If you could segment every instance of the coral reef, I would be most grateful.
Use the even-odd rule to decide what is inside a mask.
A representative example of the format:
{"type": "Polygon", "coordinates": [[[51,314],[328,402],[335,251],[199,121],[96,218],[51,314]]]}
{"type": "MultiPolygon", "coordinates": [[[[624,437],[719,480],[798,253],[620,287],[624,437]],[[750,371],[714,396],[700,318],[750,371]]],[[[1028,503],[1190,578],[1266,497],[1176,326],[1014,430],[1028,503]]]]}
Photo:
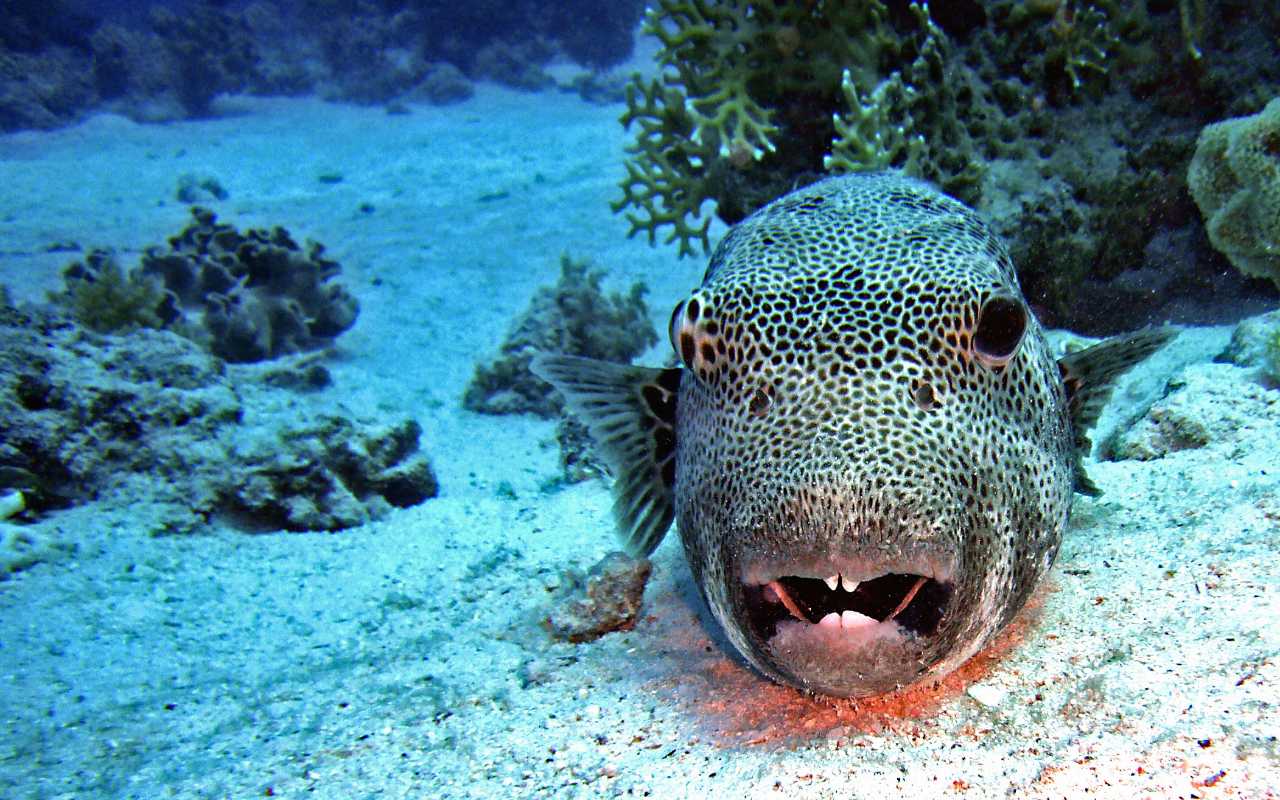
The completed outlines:
{"type": "Polygon", "coordinates": [[[528,0],[484,0],[461,4],[439,0],[305,0],[284,4],[257,2],[230,4],[209,0],[155,7],[147,14],[126,15],[120,8],[91,8],[96,14],[78,13],[70,3],[15,0],[6,4],[0,34],[0,130],[58,127],[74,121],[92,109],[105,108],[146,121],[215,114],[217,97],[231,92],[290,96],[316,90],[330,98],[363,103],[383,103],[414,98],[450,103],[470,94],[470,79],[484,78],[531,90],[552,84],[542,67],[561,54],[591,69],[605,69],[624,61],[632,53],[634,32],[644,0],[617,0],[607,3],[579,0],[549,4],[528,0]]]}
{"type": "Polygon", "coordinates": [[[1245,274],[1268,279],[1280,287],[1280,97],[1276,97],[1260,113],[1207,126],[1200,135],[1187,175],[1189,189],[1204,216],[1210,242],[1245,274]]]}
{"type": "Polygon", "coordinates": [[[62,0],[11,0],[3,6],[3,22],[0,26],[0,130],[56,127],[73,118],[95,100],[95,91],[87,71],[83,69],[89,48],[88,34],[94,29],[94,21],[62,0]]]}
{"type": "Polygon", "coordinates": [[[213,514],[228,513],[253,529],[338,530],[378,517],[390,508],[412,506],[436,494],[437,483],[426,456],[419,451],[420,427],[414,422],[362,424],[330,415],[311,416],[285,404],[287,417],[253,416],[240,398],[247,392],[276,392],[253,366],[233,369],[192,342],[169,331],[140,328],[113,337],[83,330],[52,307],[0,307],[0,493],[19,491],[34,514],[115,494],[147,498],[164,509],[164,533],[189,530],[213,514]]]}
{"type": "Polygon", "coordinates": [[[169,328],[205,345],[214,354],[233,362],[259,361],[326,345],[354,324],[358,311],[358,301],[332,279],[340,273],[340,264],[324,256],[324,246],[310,241],[304,251],[284,228],[239,230],[218,220],[213,212],[194,206],[193,222],[164,247],[148,247],[139,265],[125,273],[105,251],[92,251],[84,261],[71,264],[64,273],[67,290],[62,299],[69,303],[77,319],[93,329],[106,332],[140,326],[169,328]]]}
{"type": "Polygon", "coordinates": [[[258,58],[255,42],[242,18],[212,5],[197,5],[177,12],[158,6],[152,8],[150,23],[169,58],[173,77],[172,87],[178,101],[188,116],[203,116],[209,114],[213,99],[219,94],[244,90],[255,81],[258,58]]]}
{"type": "MultiPolygon", "coordinates": [[[[649,13],[645,27],[661,41],[659,76],[632,81],[622,122],[634,135],[616,212],[625,213],[633,233],[674,244],[682,256],[708,250],[709,211],[730,225],[782,193],[833,171],[893,168],[926,178],[987,214],[1010,243],[1025,291],[1048,322],[1103,333],[1128,325],[1126,304],[1093,302],[1153,281],[1152,243],[1178,235],[1196,220],[1184,177],[1198,131],[1224,109],[1258,110],[1280,78],[1274,39],[1280,32],[1280,9],[1227,0],[1207,14],[1193,13],[1187,29],[1175,4],[1131,4],[1107,0],[971,0],[926,6],[920,3],[800,4],[661,0],[649,13]]],[[[1202,291],[1219,267],[1201,239],[1192,236],[1190,268],[1164,282],[1151,312],[1188,320],[1217,319],[1223,305],[1202,291]]],[[[1243,281],[1228,293],[1253,299],[1274,297],[1243,281]]]]}
{"type": "Polygon", "coordinates": [[[885,4],[700,3],[683,0],[661,0],[647,15],[645,30],[660,39],[662,76],[646,80],[638,76],[629,87],[623,125],[637,130],[615,211],[626,211],[633,233],[646,232],[651,242],[670,226],[666,241],[678,244],[681,255],[693,255],[695,243],[708,252],[703,203],[714,199],[718,217],[732,224],[798,182],[808,183],[826,172],[894,168],[933,180],[963,199],[972,199],[981,174],[979,143],[1006,141],[995,136],[1006,115],[989,91],[962,61],[923,4],[910,3],[909,13],[895,17],[885,4]]]}
{"type": "Polygon", "coordinates": [[[545,625],[555,638],[575,643],[589,642],[616,630],[629,630],[635,625],[641,605],[644,589],[651,572],[651,563],[646,559],[638,559],[615,550],[591,568],[585,577],[572,573],[567,576],[567,584],[550,608],[545,619],[545,625]]]}
{"type": "Polygon", "coordinates": [[[585,0],[547,4],[524,0],[515,2],[490,0],[461,4],[436,0],[384,0],[305,0],[300,5],[304,33],[317,39],[334,96],[363,102],[384,102],[426,89],[414,88],[430,78],[430,64],[444,62],[460,70],[467,78],[491,80],[524,90],[546,89],[554,83],[542,68],[557,54],[563,54],[587,67],[604,68],[625,60],[633,49],[633,31],[644,5],[638,0],[598,3],[585,0]]]}
{"type": "Polygon", "coordinates": [[[536,352],[565,353],[616,362],[628,362],[657,341],[644,299],[645,287],[640,282],[633,285],[627,295],[605,295],[600,287],[604,271],[565,255],[561,259],[561,274],[556,286],[538,289],[528,306],[514,322],[495,361],[478,365],[464,396],[463,405],[470,410],[490,414],[532,413],[551,418],[561,411],[561,401],[550,386],[529,372],[528,366],[536,352]]]}

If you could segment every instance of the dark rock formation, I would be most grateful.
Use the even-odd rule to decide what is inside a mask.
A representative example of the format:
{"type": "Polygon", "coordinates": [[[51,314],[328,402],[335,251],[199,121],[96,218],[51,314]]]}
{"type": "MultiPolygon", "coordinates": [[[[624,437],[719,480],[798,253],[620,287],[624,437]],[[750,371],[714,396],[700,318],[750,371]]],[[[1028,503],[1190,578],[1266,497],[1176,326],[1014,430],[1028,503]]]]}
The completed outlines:
{"type": "Polygon", "coordinates": [[[64,273],[68,289],[66,294],[81,321],[102,332],[135,326],[170,328],[206,346],[212,353],[232,362],[254,362],[324,346],[353,325],[358,313],[358,301],[333,280],[341,271],[340,264],[324,256],[324,246],[310,241],[303,250],[284,228],[239,230],[218,221],[212,211],[197,207],[191,209],[194,222],[163,246],[148,248],[139,265],[125,275],[105,251],[92,251],[84,261],[71,264],[64,273]],[[156,300],[147,308],[148,296],[156,300]]]}

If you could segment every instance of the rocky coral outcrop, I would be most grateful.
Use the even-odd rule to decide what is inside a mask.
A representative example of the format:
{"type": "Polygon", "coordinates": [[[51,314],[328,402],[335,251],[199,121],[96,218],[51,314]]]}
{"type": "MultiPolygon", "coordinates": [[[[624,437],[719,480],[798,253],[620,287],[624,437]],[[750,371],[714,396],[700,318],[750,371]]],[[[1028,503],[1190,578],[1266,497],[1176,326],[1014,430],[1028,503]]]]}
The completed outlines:
{"type": "Polygon", "coordinates": [[[113,336],[86,330],[52,307],[0,308],[0,491],[19,491],[29,512],[37,514],[110,496],[162,506],[164,521],[157,533],[186,531],[216,514],[230,514],[251,529],[338,530],[375,519],[392,508],[415,505],[435,495],[439,487],[427,457],[419,450],[421,430],[415,421],[357,421],[331,414],[309,413],[285,403],[281,412],[265,412],[245,401],[245,393],[284,392],[269,385],[273,368],[233,367],[171,331],[139,328],[113,336]]]}
{"type": "Polygon", "coordinates": [[[1249,379],[1247,371],[1228,364],[1192,365],[1169,383],[1167,395],[1156,403],[1127,431],[1120,434],[1104,451],[1110,458],[1148,460],[1164,457],[1182,450],[1229,444],[1238,439],[1241,431],[1263,426],[1280,431],[1280,393],[1249,379]]]}
{"type": "Polygon", "coordinates": [[[590,642],[613,631],[633,629],[638,617],[646,584],[651,573],[651,563],[646,559],[637,559],[615,550],[607,555],[590,569],[586,576],[569,572],[566,584],[545,617],[545,625],[555,638],[575,643],[590,642]]]}
{"type": "Polygon", "coordinates": [[[205,462],[228,427],[240,422],[245,409],[227,376],[225,365],[175,333],[142,328],[118,339],[86,331],[60,315],[33,308],[22,309],[0,308],[0,466],[4,471],[3,483],[26,494],[28,505],[38,510],[91,500],[125,473],[149,473],[162,482],[187,481],[194,468],[205,462]]]}
{"type": "Polygon", "coordinates": [[[383,515],[391,507],[403,508],[416,505],[438,494],[438,483],[428,460],[419,450],[420,425],[411,420],[364,430],[345,418],[327,415],[313,422],[281,430],[273,437],[255,439],[237,447],[233,455],[241,473],[236,481],[220,488],[219,505],[260,525],[289,530],[339,530],[359,525],[383,515]]]}
{"type": "Polygon", "coordinates": [[[644,299],[646,289],[642,283],[633,284],[628,294],[606,295],[600,288],[605,272],[566,255],[561,258],[561,274],[556,286],[540,288],[520,316],[514,321],[496,359],[478,366],[463,398],[463,405],[470,410],[491,414],[532,413],[551,418],[559,413],[563,405],[550,386],[529,372],[529,364],[537,352],[562,353],[627,364],[657,340],[644,299]]]}
{"type": "Polygon", "coordinates": [[[1100,449],[1104,458],[1148,460],[1166,457],[1179,451],[1206,448],[1236,448],[1238,443],[1252,438],[1273,439],[1280,433],[1280,383],[1271,379],[1268,366],[1273,346],[1280,346],[1280,311],[1245,320],[1237,325],[1227,349],[1212,363],[1195,363],[1188,366],[1168,382],[1163,396],[1154,402],[1144,415],[1127,428],[1114,434],[1100,449]]]}
{"type": "Polygon", "coordinates": [[[103,333],[136,326],[169,328],[205,346],[212,353],[231,362],[256,362],[327,345],[354,324],[360,305],[344,287],[333,280],[342,271],[339,263],[325,256],[323,245],[312,241],[301,247],[284,228],[238,230],[204,208],[192,207],[193,222],[164,246],[148,247],[139,265],[124,273],[107,251],[93,251],[82,261],[71,264],[64,273],[67,289],[64,297],[80,321],[103,333]]]}

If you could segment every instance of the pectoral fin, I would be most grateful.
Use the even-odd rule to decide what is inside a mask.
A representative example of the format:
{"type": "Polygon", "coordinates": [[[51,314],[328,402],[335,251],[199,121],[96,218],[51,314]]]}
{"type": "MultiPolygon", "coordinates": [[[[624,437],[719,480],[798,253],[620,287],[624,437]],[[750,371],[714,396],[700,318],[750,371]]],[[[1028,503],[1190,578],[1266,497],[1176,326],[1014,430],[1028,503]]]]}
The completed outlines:
{"type": "Polygon", "coordinates": [[[1110,338],[1088,348],[1062,357],[1058,362],[1066,393],[1076,452],[1074,467],[1075,491],[1097,497],[1101,492],[1085,473],[1083,458],[1090,452],[1092,444],[1088,432],[1097,422],[1114,389],[1117,379],[1137,363],[1161,347],[1177,334],[1177,329],[1171,325],[1158,328],[1146,328],[1133,333],[1110,338]]]}
{"type": "Polygon", "coordinates": [[[661,541],[674,519],[675,452],[676,441],[675,420],[677,390],[684,370],[649,368],[616,364],[566,355],[539,354],[530,365],[534,373],[556,387],[564,396],[568,408],[586,424],[602,456],[615,475],[613,512],[622,538],[632,556],[649,556],[661,541]]]}

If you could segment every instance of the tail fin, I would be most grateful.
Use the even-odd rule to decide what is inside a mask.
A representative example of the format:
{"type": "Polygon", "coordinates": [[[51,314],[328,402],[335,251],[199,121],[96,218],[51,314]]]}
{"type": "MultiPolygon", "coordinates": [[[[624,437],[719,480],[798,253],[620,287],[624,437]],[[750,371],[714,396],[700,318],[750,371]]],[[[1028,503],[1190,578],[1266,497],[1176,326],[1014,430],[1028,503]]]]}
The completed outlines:
{"type": "Polygon", "coordinates": [[[657,369],[616,364],[567,355],[538,354],[530,365],[533,372],[563,392],[568,408],[585,422],[603,457],[615,474],[613,512],[622,539],[631,555],[648,556],[659,545],[674,517],[675,447],[675,417],[677,392],[682,373],[681,369],[657,369]]]}

